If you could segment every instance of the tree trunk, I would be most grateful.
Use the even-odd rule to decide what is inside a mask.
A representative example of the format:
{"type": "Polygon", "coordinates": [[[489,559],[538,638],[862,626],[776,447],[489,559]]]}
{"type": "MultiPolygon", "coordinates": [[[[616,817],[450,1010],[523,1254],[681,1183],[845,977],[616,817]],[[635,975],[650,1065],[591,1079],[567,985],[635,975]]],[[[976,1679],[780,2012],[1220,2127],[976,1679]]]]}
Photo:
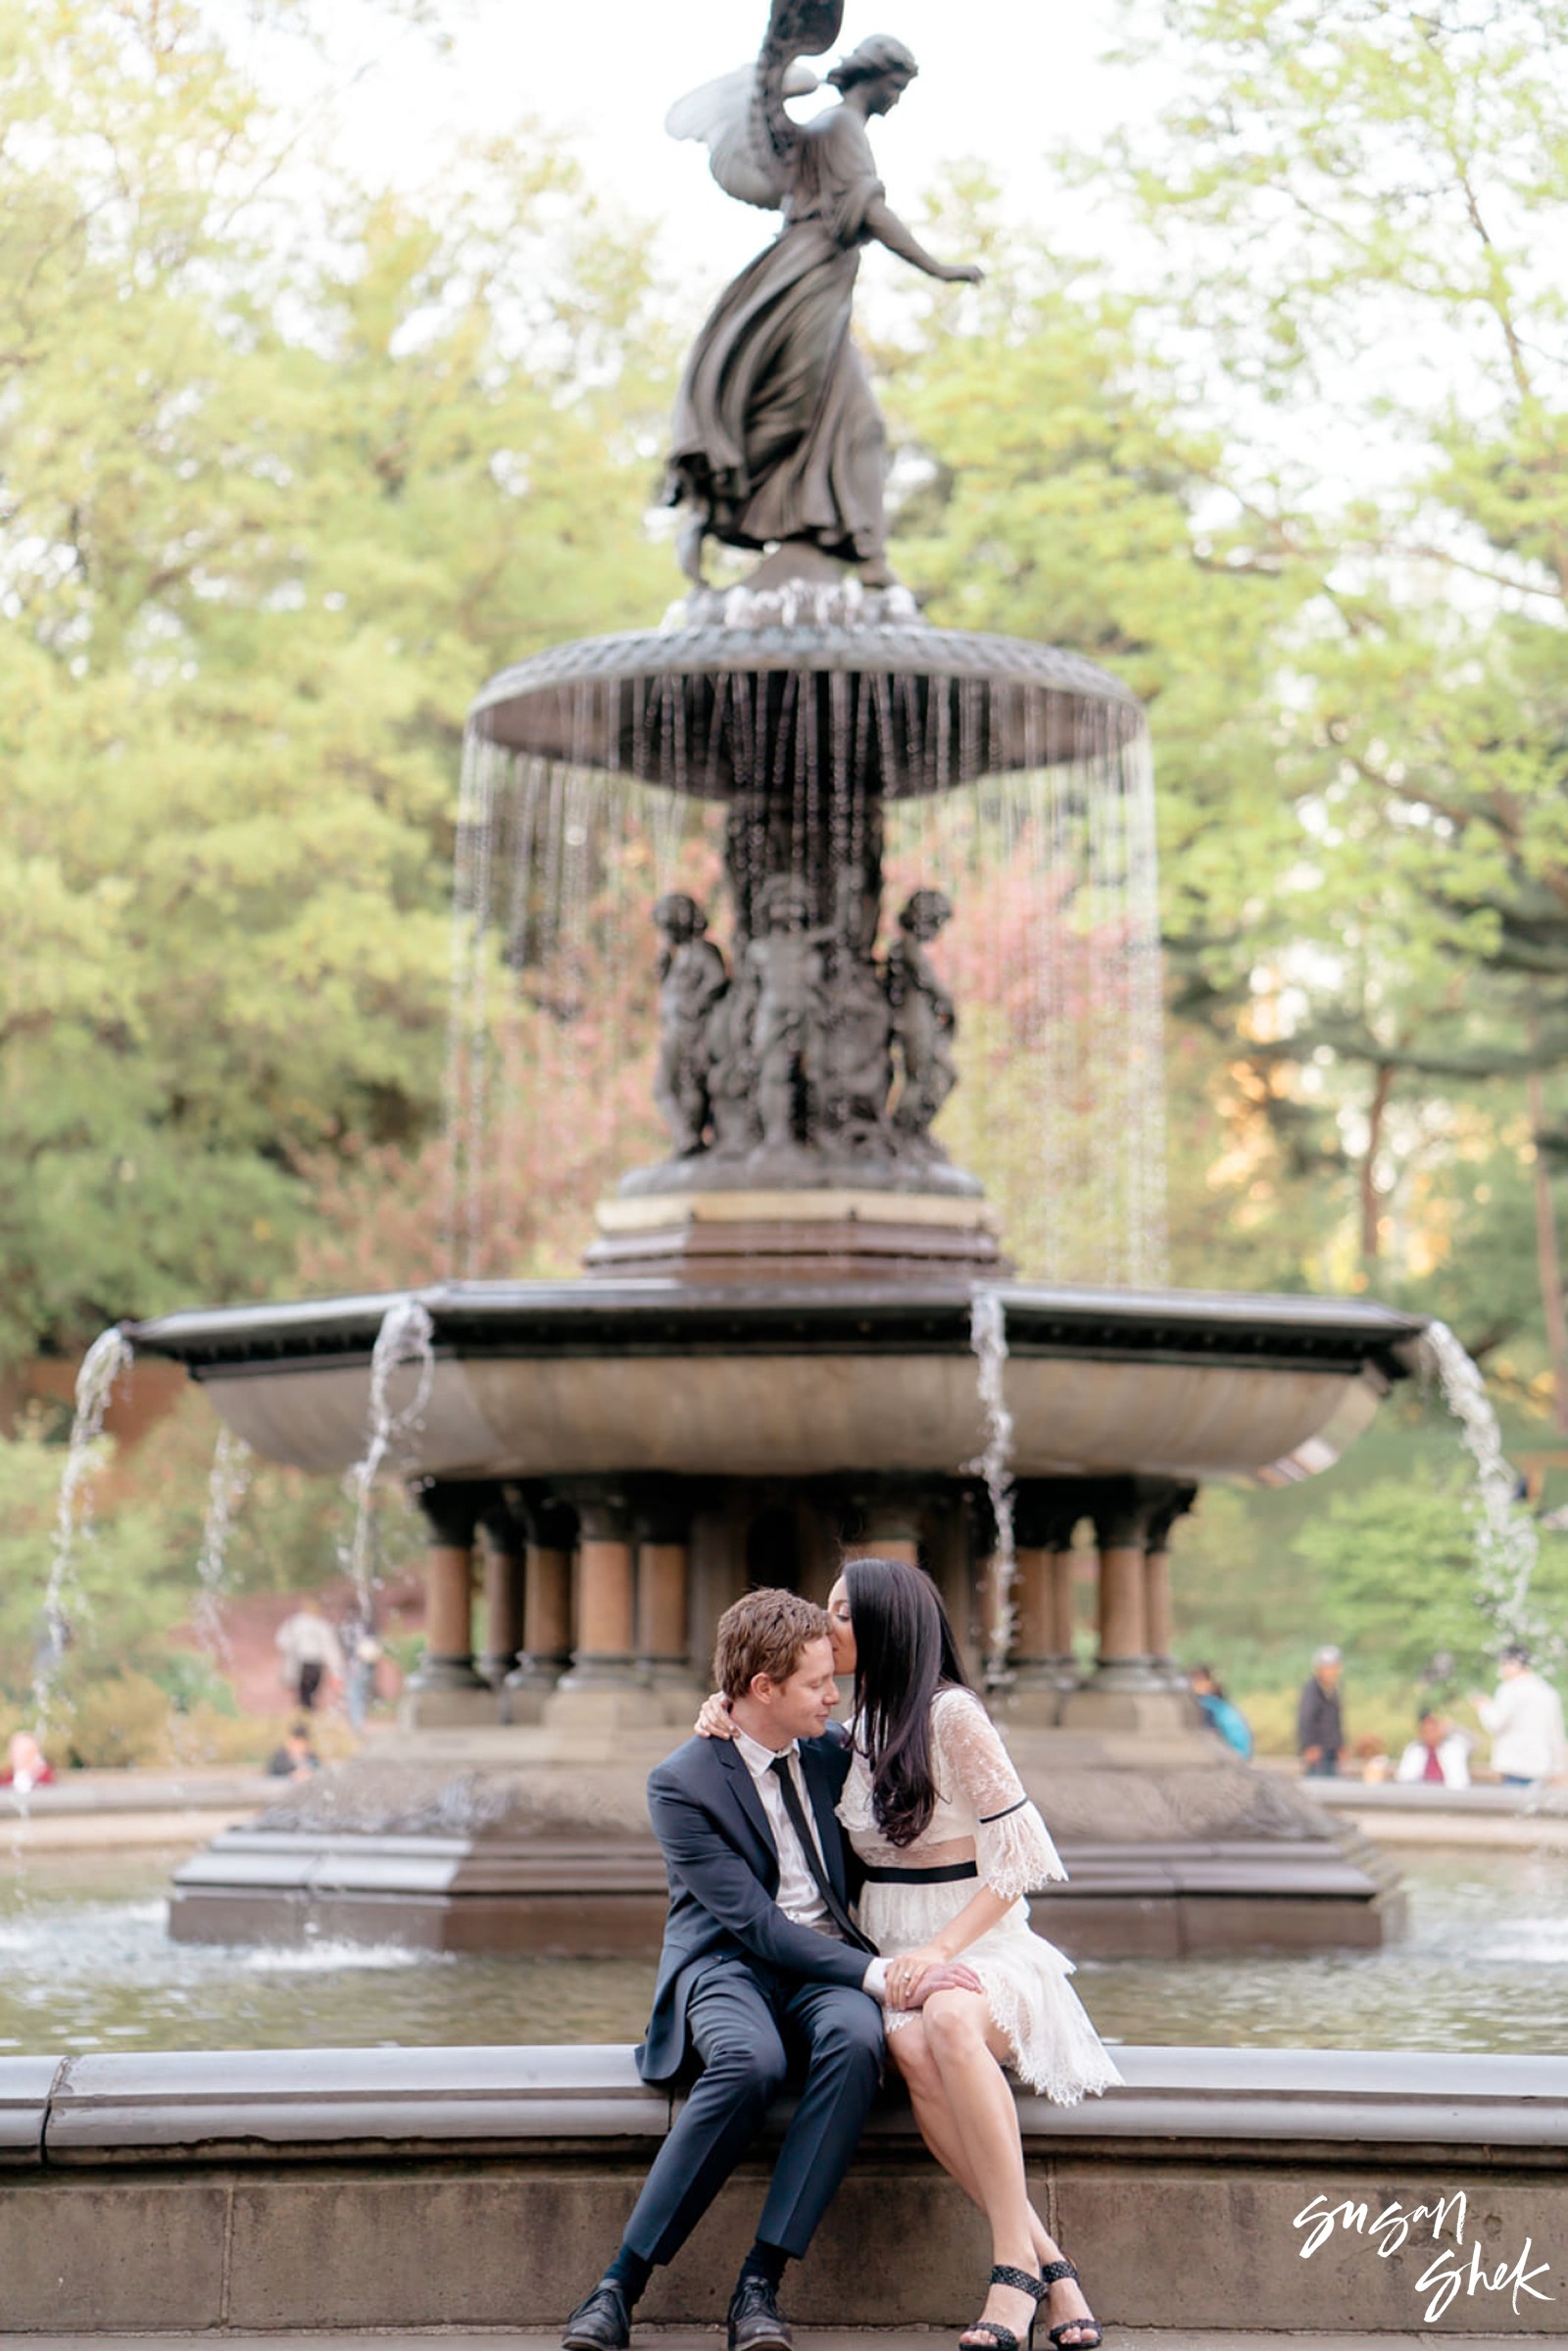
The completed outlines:
{"type": "Polygon", "coordinates": [[[1545,1127],[1543,1075],[1534,1069],[1527,1078],[1527,1102],[1535,1147],[1533,1167],[1538,1273],[1548,1350],[1553,1374],[1553,1424],[1558,1433],[1568,1434],[1568,1319],[1565,1315],[1561,1265],[1548,1158],[1539,1139],[1545,1127]]]}
{"type": "Polygon", "coordinates": [[[1374,1090],[1368,1113],[1369,1122],[1367,1146],[1360,1171],[1360,1252],[1364,1264],[1376,1263],[1380,1253],[1380,1200],[1375,1181],[1376,1164],[1381,1146],[1385,1113],[1393,1088],[1396,1072],[1391,1064],[1378,1064],[1374,1090]]]}

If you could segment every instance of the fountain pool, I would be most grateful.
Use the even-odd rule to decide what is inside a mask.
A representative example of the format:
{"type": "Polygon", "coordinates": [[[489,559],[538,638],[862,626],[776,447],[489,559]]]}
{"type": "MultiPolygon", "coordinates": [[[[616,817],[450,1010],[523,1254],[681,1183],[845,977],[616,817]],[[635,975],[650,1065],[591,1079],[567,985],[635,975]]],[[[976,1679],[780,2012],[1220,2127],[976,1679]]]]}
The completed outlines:
{"type": "MultiPolygon", "coordinates": [[[[175,1854],[151,1851],[122,1859],[60,1855],[29,1862],[0,1886],[0,2054],[282,2047],[600,2042],[635,2040],[645,2020],[653,1974],[651,1962],[420,1954],[397,1945],[315,1941],[296,1948],[177,1944],[166,1937],[164,1892],[175,1854]]],[[[1403,1866],[1411,1925],[1407,1940],[1374,1952],[1083,1963],[1080,1988],[1106,2038],[1145,2045],[1284,2046],[1544,2053],[1559,2051],[1568,1983],[1568,1873],[1558,1852],[1411,1854],[1403,1866]]],[[[1037,1906],[1037,1921],[1049,1929],[1049,1899],[1037,1906]]]]}

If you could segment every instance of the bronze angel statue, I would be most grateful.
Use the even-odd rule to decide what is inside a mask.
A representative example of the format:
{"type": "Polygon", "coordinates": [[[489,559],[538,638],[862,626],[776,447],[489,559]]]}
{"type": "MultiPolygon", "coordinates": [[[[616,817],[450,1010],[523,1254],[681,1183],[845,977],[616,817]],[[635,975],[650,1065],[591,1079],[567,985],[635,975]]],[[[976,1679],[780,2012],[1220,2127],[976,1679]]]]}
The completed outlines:
{"type": "Polygon", "coordinates": [[[863,362],[851,339],[851,310],[861,245],[874,240],[939,281],[977,282],[979,269],[937,262],[888,207],[871,153],[866,124],[895,107],[918,70],[908,49],[888,35],[871,35],[827,74],[840,101],[804,125],[790,118],[784,101],[819,86],[801,58],[820,55],[839,38],[844,0],[774,0],[758,63],[701,87],[672,108],[665,125],[673,136],[706,142],[713,175],[728,194],[784,217],[780,234],[720,295],[688,360],[676,406],[667,496],[693,513],[682,538],[682,568],[700,586],[705,539],[748,549],[798,541],[858,567],[867,586],[889,585],[883,508],[884,431],[863,362]]]}

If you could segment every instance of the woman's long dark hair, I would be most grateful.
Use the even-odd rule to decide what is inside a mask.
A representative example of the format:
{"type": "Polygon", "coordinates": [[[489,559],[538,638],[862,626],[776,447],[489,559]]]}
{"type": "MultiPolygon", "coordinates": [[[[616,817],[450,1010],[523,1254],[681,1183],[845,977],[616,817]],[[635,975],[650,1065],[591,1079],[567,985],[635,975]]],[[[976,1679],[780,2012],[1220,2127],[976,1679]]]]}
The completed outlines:
{"type": "Polygon", "coordinates": [[[890,1844],[902,1848],[914,1842],[928,1827],[938,1794],[933,1773],[930,1723],[932,1699],[943,1687],[969,1687],[954,1635],[937,1588],[921,1570],[872,1556],[846,1562],[845,1583],[857,1652],[854,1699],[860,1742],[870,1764],[875,1819],[890,1844]]]}

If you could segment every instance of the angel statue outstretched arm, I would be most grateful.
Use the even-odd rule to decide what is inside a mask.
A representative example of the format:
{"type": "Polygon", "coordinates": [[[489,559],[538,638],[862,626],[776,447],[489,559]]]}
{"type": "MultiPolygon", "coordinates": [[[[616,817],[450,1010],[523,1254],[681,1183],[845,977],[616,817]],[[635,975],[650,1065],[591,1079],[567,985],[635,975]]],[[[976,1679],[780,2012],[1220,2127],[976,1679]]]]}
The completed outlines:
{"type": "Polygon", "coordinates": [[[682,544],[682,565],[700,586],[705,539],[755,550],[795,543],[858,567],[867,585],[889,585],[883,511],[884,431],[863,363],[848,331],[861,245],[874,240],[938,280],[974,283],[978,268],[938,262],[888,207],[869,145],[867,122],[895,107],[919,69],[906,47],[887,35],[870,37],[827,74],[841,101],[805,124],[790,117],[785,101],[819,86],[802,58],[820,55],[839,36],[843,0],[775,0],[758,62],[703,86],[672,108],[666,123],[672,135],[707,143],[712,174],[728,194],[784,217],[779,237],[722,292],[690,354],[677,402],[667,482],[668,501],[691,510],[682,544]]]}

